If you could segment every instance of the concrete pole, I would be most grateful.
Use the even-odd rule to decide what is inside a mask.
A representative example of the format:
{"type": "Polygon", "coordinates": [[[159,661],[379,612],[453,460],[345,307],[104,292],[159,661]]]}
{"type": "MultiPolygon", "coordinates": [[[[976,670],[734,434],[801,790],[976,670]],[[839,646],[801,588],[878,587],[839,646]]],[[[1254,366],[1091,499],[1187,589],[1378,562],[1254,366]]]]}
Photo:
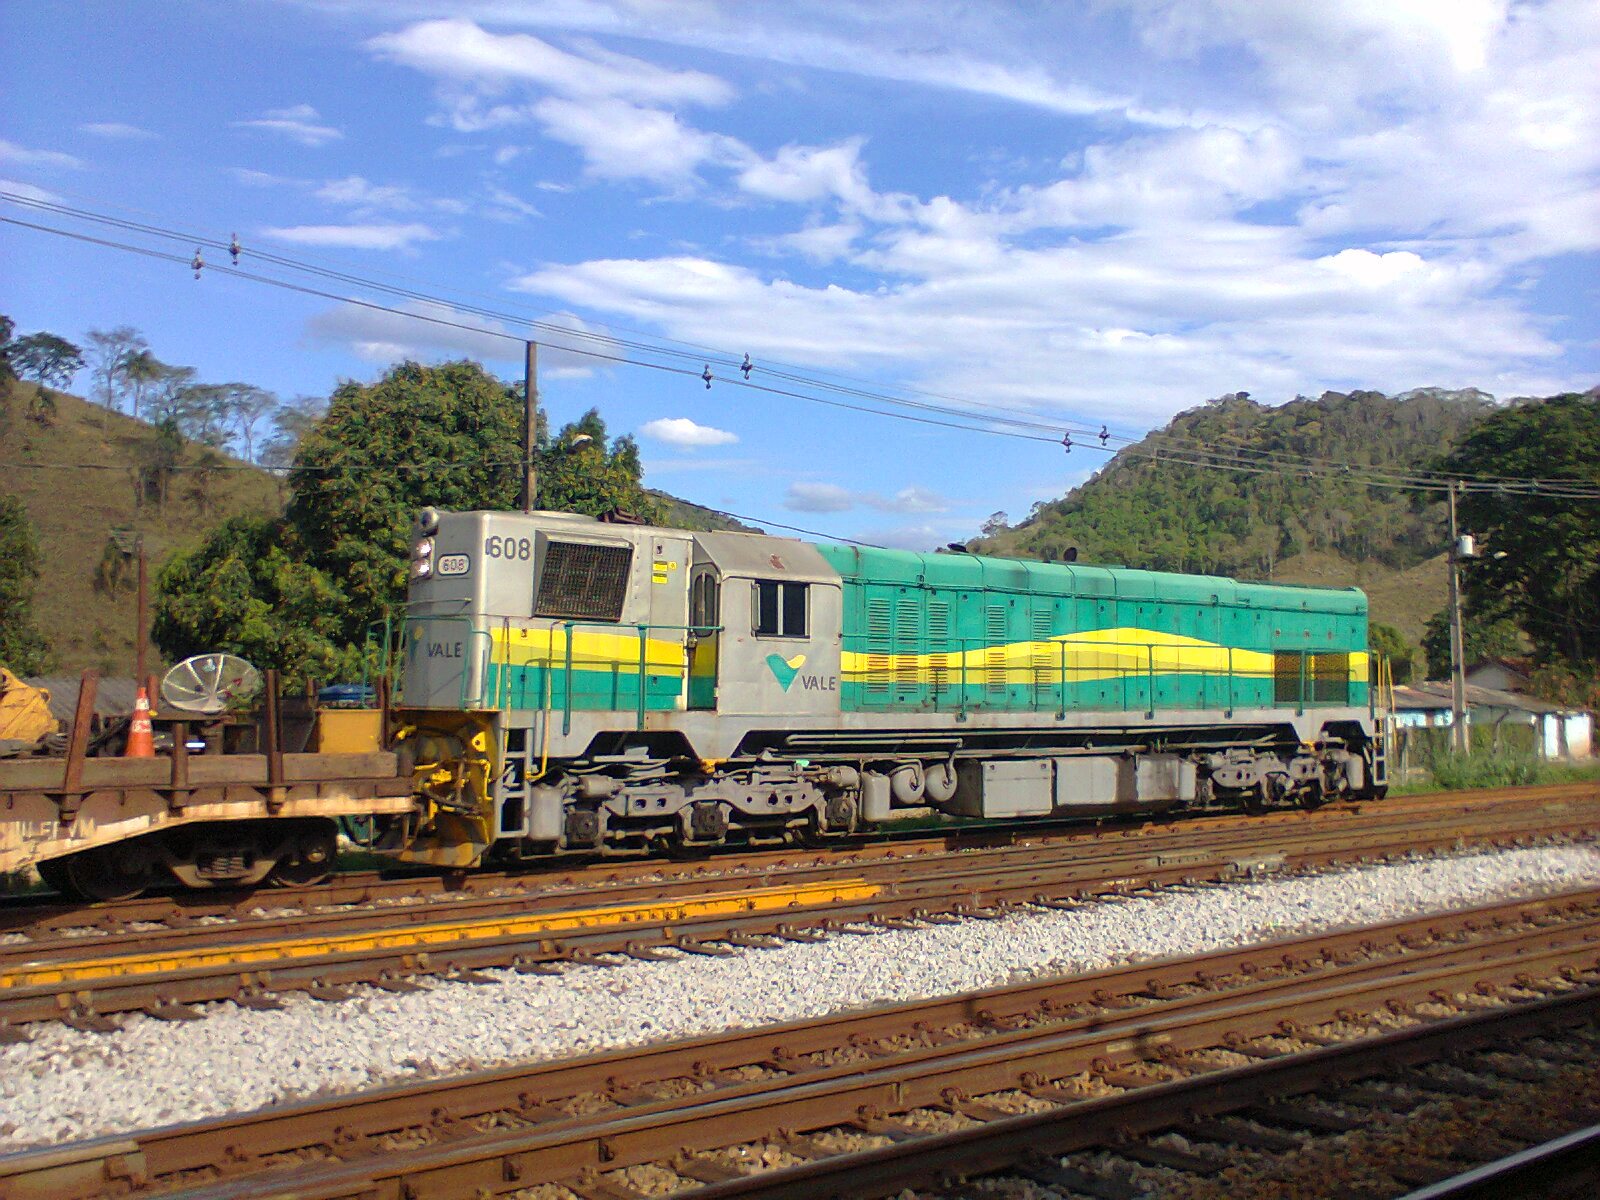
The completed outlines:
{"type": "Polygon", "coordinates": [[[1458,754],[1470,753],[1470,730],[1467,723],[1467,709],[1465,695],[1465,675],[1463,620],[1460,585],[1459,535],[1457,517],[1457,482],[1451,481],[1448,492],[1449,542],[1448,552],[1451,678],[1452,688],[1452,746],[1458,754]]]}
{"type": "Polygon", "coordinates": [[[537,471],[535,463],[538,394],[537,389],[537,343],[529,339],[525,345],[525,427],[522,447],[524,475],[522,493],[522,510],[526,513],[534,511],[537,498],[537,471]]]}
{"type": "MultiPolygon", "coordinates": [[[[149,640],[147,557],[143,536],[139,535],[135,544],[136,563],[136,584],[135,679],[139,685],[143,685],[147,677],[147,647],[149,640]]],[[[150,699],[153,706],[156,698],[152,693],[150,699]]]]}

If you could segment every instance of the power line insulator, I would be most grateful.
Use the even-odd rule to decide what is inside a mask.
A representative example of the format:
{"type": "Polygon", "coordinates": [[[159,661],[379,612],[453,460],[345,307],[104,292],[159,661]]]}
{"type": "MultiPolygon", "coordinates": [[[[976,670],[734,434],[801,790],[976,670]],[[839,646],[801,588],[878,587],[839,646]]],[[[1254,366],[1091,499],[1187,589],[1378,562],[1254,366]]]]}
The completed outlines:
{"type": "Polygon", "coordinates": [[[200,279],[205,265],[202,254],[201,249],[197,247],[190,265],[193,272],[193,276],[196,281],[200,279]]]}
{"type": "Polygon", "coordinates": [[[1107,425],[1103,424],[1098,436],[1101,446],[1103,447],[1107,446],[1109,439],[1109,433],[1107,425]]]}
{"type": "Polygon", "coordinates": [[[1069,433],[1065,433],[1061,441],[1066,453],[1070,454],[1073,447],[1073,444],[1069,433]]]}
{"type": "Polygon", "coordinates": [[[709,364],[705,364],[703,371],[700,377],[704,380],[706,390],[711,390],[714,377],[710,369],[709,364]]]}
{"type": "Polygon", "coordinates": [[[230,237],[229,251],[233,266],[238,267],[242,248],[235,232],[230,237]]]}
{"type": "Polygon", "coordinates": [[[746,381],[748,381],[754,365],[749,354],[745,353],[740,369],[746,381]]]}

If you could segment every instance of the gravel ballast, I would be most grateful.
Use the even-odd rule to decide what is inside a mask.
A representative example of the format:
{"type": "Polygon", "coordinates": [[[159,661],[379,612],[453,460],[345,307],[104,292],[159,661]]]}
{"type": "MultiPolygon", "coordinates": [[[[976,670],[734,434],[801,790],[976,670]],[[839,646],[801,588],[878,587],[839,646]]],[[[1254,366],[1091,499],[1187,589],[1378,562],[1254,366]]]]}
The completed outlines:
{"type": "Polygon", "coordinates": [[[875,1004],[901,1002],[1141,960],[1188,955],[1600,884],[1600,848],[1556,846],[1447,857],[1168,893],[1070,910],[1026,910],[999,920],[978,920],[745,951],[729,957],[683,956],[660,962],[628,961],[613,967],[575,967],[556,977],[492,971],[493,984],[436,983],[423,992],[396,995],[367,988],[343,1003],[322,1003],[291,993],[282,1011],[255,1011],[228,1004],[210,1005],[204,1022],[166,1023],[136,1014],[115,1034],[88,1034],[60,1025],[41,1026],[31,1044],[0,1047],[0,1150],[50,1144],[242,1111],[297,1098],[353,1092],[380,1084],[808,1018],[875,1004]]]}

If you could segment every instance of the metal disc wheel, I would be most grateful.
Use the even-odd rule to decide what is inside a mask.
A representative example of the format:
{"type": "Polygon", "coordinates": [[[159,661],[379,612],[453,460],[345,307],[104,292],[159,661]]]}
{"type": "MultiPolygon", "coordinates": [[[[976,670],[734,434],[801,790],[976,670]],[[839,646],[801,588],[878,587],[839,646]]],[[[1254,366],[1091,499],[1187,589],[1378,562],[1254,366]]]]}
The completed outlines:
{"type": "Polygon", "coordinates": [[[147,859],[133,845],[113,845],[72,855],[59,861],[60,879],[64,893],[89,901],[113,901],[133,898],[142,893],[151,882],[151,867],[147,859]]]}
{"type": "Polygon", "coordinates": [[[289,852],[281,857],[268,876],[268,881],[272,886],[285,887],[311,886],[324,881],[331,875],[335,862],[337,850],[336,833],[331,829],[318,829],[301,834],[294,842],[289,852]]]}

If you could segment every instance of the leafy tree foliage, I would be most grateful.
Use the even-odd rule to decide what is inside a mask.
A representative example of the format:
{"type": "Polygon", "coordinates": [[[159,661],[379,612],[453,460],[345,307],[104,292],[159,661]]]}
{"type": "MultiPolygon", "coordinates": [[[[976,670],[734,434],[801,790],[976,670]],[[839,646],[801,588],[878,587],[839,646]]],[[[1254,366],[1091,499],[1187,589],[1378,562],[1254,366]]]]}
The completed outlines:
{"type": "MultiPolygon", "coordinates": [[[[1487,658],[1514,657],[1524,653],[1522,635],[1515,622],[1503,616],[1483,615],[1464,604],[1463,627],[1464,666],[1470,666],[1487,658]]],[[[1448,679],[1451,669],[1448,609],[1443,609],[1433,615],[1427,622],[1422,645],[1427,661],[1428,677],[1432,679],[1448,679]]]]}
{"type": "Polygon", "coordinates": [[[1389,660],[1393,681],[1397,684],[1410,683],[1414,671],[1416,650],[1394,626],[1380,622],[1371,622],[1369,626],[1369,646],[1373,653],[1385,657],[1389,660]]]}
{"type": "Polygon", "coordinates": [[[20,499],[0,492],[0,663],[21,675],[37,674],[44,670],[48,659],[47,643],[33,623],[32,606],[34,585],[41,569],[36,534],[20,499]]]}
{"type": "Polygon", "coordinates": [[[13,320],[4,314],[0,314],[0,386],[16,378],[16,373],[11,360],[11,352],[15,327],[13,320]]]}
{"type": "Polygon", "coordinates": [[[284,470],[291,466],[302,439],[326,413],[328,405],[326,398],[302,395],[280,405],[271,414],[271,434],[262,448],[260,463],[270,469],[284,470]]]}
{"type": "Polygon", "coordinates": [[[348,598],[343,630],[346,641],[361,643],[368,626],[403,598],[408,558],[407,532],[417,510],[428,505],[457,509],[509,509],[517,498],[519,474],[515,461],[521,406],[511,391],[473,362],[455,362],[432,367],[405,361],[372,385],[345,383],[333,393],[326,417],[303,438],[290,477],[292,496],[287,513],[313,564],[339,580],[348,598]]]}
{"type": "Polygon", "coordinates": [[[137,356],[148,351],[149,347],[144,337],[130,326],[119,326],[111,330],[90,330],[87,336],[89,343],[89,360],[92,382],[92,396],[108,409],[119,407],[129,385],[128,366],[137,356]]]}
{"type": "Polygon", "coordinates": [[[631,435],[608,441],[607,427],[596,409],[590,409],[576,421],[565,425],[553,440],[541,434],[536,455],[537,489],[536,508],[600,516],[622,511],[652,522],[660,517],[657,503],[641,486],[642,467],[637,446],[631,435]]]}
{"type": "MultiPolygon", "coordinates": [[[[155,637],[163,652],[173,656],[223,648],[297,676],[325,677],[358,664],[369,628],[403,601],[409,556],[408,531],[418,509],[428,505],[453,509],[507,509],[517,503],[522,477],[518,451],[524,413],[520,394],[469,361],[426,366],[406,361],[370,385],[347,383],[337,389],[319,420],[317,403],[302,399],[279,409],[264,457],[271,461],[281,452],[279,438],[297,446],[288,476],[291,495],[284,520],[227,522],[198,550],[177,560],[160,575],[155,637]]],[[[655,503],[640,485],[639,453],[631,438],[610,439],[598,413],[592,411],[538,444],[539,505],[599,515],[620,509],[651,519],[657,515],[655,503]]]]}
{"type": "Polygon", "coordinates": [[[48,332],[37,332],[11,341],[8,346],[8,356],[17,375],[58,390],[66,387],[84,364],[84,356],[80,348],[64,338],[48,332]]]}
{"type": "Polygon", "coordinates": [[[293,680],[334,678],[351,669],[354,659],[342,636],[340,617],[346,597],[326,574],[307,564],[292,527],[281,518],[239,517],[223,522],[197,550],[175,556],[159,573],[152,625],[153,638],[170,659],[218,649],[238,654],[255,664],[280,668],[293,680]]]}
{"type": "MultiPolygon", "coordinates": [[[[1463,495],[1458,508],[1462,527],[1482,538],[1491,555],[1473,563],[1462,572],[1467,595],[1474,611],[1509,615],[1532,638],[1536,657],[1545,663],[1558,658],[1593,675],[1600,666],[1600,504],[1559,498],[1474,490],[1463,495]]],[[[1465,475],[1551,478],[1600,485],[1600,394],[1585,395],[1569,394],[1497,410],[1470,431],[1440,463],[1441,470],[1465,475]]]]}
{"type": "Polygon", "coordinates": [[[1068,546],[1080,547],[1083,560],[1167,570],[1270,576],[1279,561],[1305,550],[1331,551],[1352,559],[1373,559],[1403,570],[1439,553],[1446,538],[1438,508],[1414,505],[1402,493],[1370,488],[1336,471],[1315,476],[1238,472],[1195,466],[1181,461],[1196,440],[1214,446],[1239,446],[1253,452],[1317,459],[1354,468],[1424,465],[1443,446],[1453,445],[1490,407],[1483,394],[1423,391],[1392,399],[1375,392],[1333,393],[1269,408],[1236,393],[1178,415],[1168,427],[1121,451],[1096,476],[1018,527],[988,536],[983,549],[1057,558],[1068,546]]]}

